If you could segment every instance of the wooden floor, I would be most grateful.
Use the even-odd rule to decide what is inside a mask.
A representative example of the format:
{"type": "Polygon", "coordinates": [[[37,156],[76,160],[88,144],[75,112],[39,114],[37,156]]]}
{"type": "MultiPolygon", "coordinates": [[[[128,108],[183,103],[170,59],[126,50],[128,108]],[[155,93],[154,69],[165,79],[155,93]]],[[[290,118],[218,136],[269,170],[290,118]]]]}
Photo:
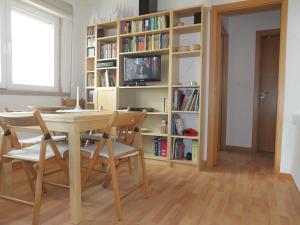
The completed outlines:
{"type": "MultiPolygon", "coordinates": [[[[300,195],[291,179],[275,177],[272,172],[273,156],[268,153],[222,153],[222,159],[220,165],[211,171],[198,172],[185,168],[169,168],[147,162],[151,194],[150,199],[144,199],[141,189],[125,198],[122,202],[125,220],[119,223],[116,218],[113,199],[111,191],[103,189],[100,185],[94,186],[87,190],[83,196],[84,206],[83,210],[84,220],[81,225],[110,225],[114,224],[123,225],[152,225],[156,224],[167,225],[269,225],[300,225],[300,195]]],[[[43,196],[42,215],[42,225],[69,225],[69,213],[68,190],[48,186],[48,193],[43,196]]],[[[8,201],[0,200],[0,225],[31,225],[31,207],[17,205],[8,201]]],[[[23,171],[17,171],[15,178],[16,192],[21,196],[30,196],[29,188],[25,181],[23,171]]],[[[119,182],[129,184],[130,177],[124,175],[129,173],[125,169],[122,173],[124,178],[119,182]]]]}

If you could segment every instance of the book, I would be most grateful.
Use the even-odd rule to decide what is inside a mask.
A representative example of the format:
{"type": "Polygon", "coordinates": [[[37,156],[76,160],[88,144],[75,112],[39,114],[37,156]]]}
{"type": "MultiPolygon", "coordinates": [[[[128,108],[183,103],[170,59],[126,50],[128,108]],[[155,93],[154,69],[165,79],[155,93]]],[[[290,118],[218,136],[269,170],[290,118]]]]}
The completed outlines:
{"type": "Polygon", "coordinates": [[[179,160],[180,160],[184,159],[185,155],[185,146],[183,141],[184,140],[180,138],[178,139],[174,138],[173,140],[172,159],[179,160]]]}
{"type": "Polygon", "coordinates": [[[174,110],[187,111],[198,111],[199,109],[199,89],[193,88],[194,89],[188,88],[184,90],[184,91],[180,89],[176,89],[174,92],[173,101],[173,108],[174,110]]]}
{"type": "Polygon", "coordinates": [[[199,153],[198,146],[198,141],[196,140],[192,140],[192,161],[196,162],[197,160],[198,162],[198,151],[199,153]]]}

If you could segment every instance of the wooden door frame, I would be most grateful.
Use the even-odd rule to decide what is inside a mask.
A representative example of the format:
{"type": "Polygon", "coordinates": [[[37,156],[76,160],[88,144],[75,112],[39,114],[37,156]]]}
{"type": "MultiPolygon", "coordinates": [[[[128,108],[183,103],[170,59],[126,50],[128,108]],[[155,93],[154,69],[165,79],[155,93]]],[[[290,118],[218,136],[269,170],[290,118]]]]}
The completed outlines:
{"type": "Polygon", "coordinates": [[[221,34],[223,38],[222,53],[222,78],[221,76],[222,82],[222,94],[221,117],[221,122],[220,139],[221,137],[220,144],[220,150],[226,150],[226,143],[227,113],[227,107],[228,87],[228,51],[229,39],[227,31],[225,30],[223,25],[221,23],[221,34]]]}
{"type": "Polygon", "coordinates": [[[226,15],[241,14],[245,13],[269,10],[279,8],[281,9],[281,21],[280,44],[279,72],[278,83],[277,115],[276,126],[275,157],[274,169],[276,173],[280,173],[281,151],[283,120],[284,85],[285,79],[286,40],[287,18],[288,4],[288,0],[250,0],[239,2],[212,6],[211,12],[210,31],[210,62],[209,85],[208,123],[208,133],[207,156],[207,164],[210,168],[217,164],[218,151],[218,147],[220,139],[218,135],[220,131],[220,124],[218,124],[218,118],[220,107],[220,100],[221,96],[220,89],[220,57],[220,38],[219,34],[221,33],[221,16],[226,15]]]}
{"type": "Polygon", "coordinates": [[[267,30],[261,30],[256,32],[256,39],[255,60],[255,70],[254,85],[253,106],[253,111],[252,132],[252,151],[258,151],[257,146],[258,148],[258,128],[259,108],[259,97],[260,81],[261,71],[260,73],[261,65],[261,46],[262,38],[269,35],[280,35],[280,29],[271,29],[267,30]]]}

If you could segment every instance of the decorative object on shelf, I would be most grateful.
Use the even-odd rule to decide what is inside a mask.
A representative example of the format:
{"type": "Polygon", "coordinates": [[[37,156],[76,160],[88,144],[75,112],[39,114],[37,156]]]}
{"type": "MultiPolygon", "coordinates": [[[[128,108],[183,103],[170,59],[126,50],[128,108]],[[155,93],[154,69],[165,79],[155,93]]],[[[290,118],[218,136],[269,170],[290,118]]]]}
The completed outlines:
{"type": "Polygon", "coordinates": [[[187,153],[185,158],[187,159],[185,160],[192,160],[192,154],[193,153],[189,152],[187,153]]]}
{"type": "Polygon", "coordinates": [[[165,120],[161,120],[161,134],[166,134],[167,132],[167,121],[165,120]]]}
{"type": "Polygon", "coordinates": [[[164,109],[163,112],[167,112],[168,110],[168,99],[166,98],[164,98],[164,106],[163,104],[164,109]]]}
{"type": "Polygon", "coordinates": [[[139,0],[139,15],[143,15],[156,12],[157,10],[157,0],[139,0]]]}
{"type": "Polygon", "coordinates": [[[194,81],[191,81],[190,84],[191,86],[195,86],[199,84],[198,83],[194,81]]]}
{"type": "Polygon", "coordinates": [[[76,101],[76,105],[74,109],[76,111],[80,111],[81,109],[79,102],[80,98],[79,97],[79,87],[77,86],[76,101]]]}
{"type": "Polygon", "coordinates": [[[180,22],[176,24],[176,27],[184,26],[184,22],[180,22]]]}
{"type": "Polygon", "coordinates": [[[195,129],[191,128],[186,128],[188,129],[184,129],[182,132],[183,135],[186,136],[193,136],[191,137],[196,136],[198,135],[198,133],[195,129]]]}
{"type": "Polygon", "coordinates": [[[190,51],[199,50],[200,50],[201,46],[198,44],[192,44],[188,46],[190,51]]]}

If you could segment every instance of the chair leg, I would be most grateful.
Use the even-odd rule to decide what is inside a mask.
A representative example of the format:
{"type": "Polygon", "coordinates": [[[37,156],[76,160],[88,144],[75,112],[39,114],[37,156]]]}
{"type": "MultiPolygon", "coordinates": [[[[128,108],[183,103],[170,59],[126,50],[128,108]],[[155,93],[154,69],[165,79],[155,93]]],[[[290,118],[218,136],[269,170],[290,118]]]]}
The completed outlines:
{"type": "Polygon", "coordinates": [[[133,175],[132,170],[132,165],[130,156],[127,160],[129,172],[132,176],[133,175]]]}
{"type": "Polygon", "coordinates": [[[123,214],[121,206],[121,202],[119,190],[118,183],[117,173],[115,164],[114,160],[111,160],[111,166],[110,171],[111,169],[111,175],[112,187],[115,200],[115,204],[118,217],[119,220],[122,220],[123,216],[123,214]]]}
{"type": "Polygon", "coordinates": [[[111,181],[111,178],[110,165],[108,165],[106,171],[103,184],[103,188],[107,189],[111,181]]]}
{"type": "Polygon", "coordinates": [[[31,165],[30,165],[26,162],[22,161],[22,165],[24,169],[29,185],[32,192],[33,196],[35,195],[35,191],[34,187],[33,178],[34,178],[32,173],[31,172],[31,168],[30,170],[31,165]]]}
{"type": "Polygon", "coordinates": [[[143,180],[144,194],[145,198],[148,198],[149,196],[149,192],[148,179],[146,171],[145,161],[144,157],[144,153],[141,149],[140,151],[140,155],[138,156],[140,156],[142,171],[143,180]]]}
{"type": "Polygon", "coordinates": [[[37,174],[36,189],[35,194],[34,209],[33,220],[32,225],[39,225],[40,223],[40,215],[41,201],[43,186],[43,178],[45,167],[45,163],[44,161],[40,163],[39,166],[37,174]]]}
{"type": "MultiPolygon", "coordinates": [[[[38,169],[37,165],[34,165],[30,167],[32,174],[37,181],[38,172],[38,169]]],[[[43,192],[46,193],[47,193],[47,189],[44,183],[42,185],[43,188],[43,192]]]]}

